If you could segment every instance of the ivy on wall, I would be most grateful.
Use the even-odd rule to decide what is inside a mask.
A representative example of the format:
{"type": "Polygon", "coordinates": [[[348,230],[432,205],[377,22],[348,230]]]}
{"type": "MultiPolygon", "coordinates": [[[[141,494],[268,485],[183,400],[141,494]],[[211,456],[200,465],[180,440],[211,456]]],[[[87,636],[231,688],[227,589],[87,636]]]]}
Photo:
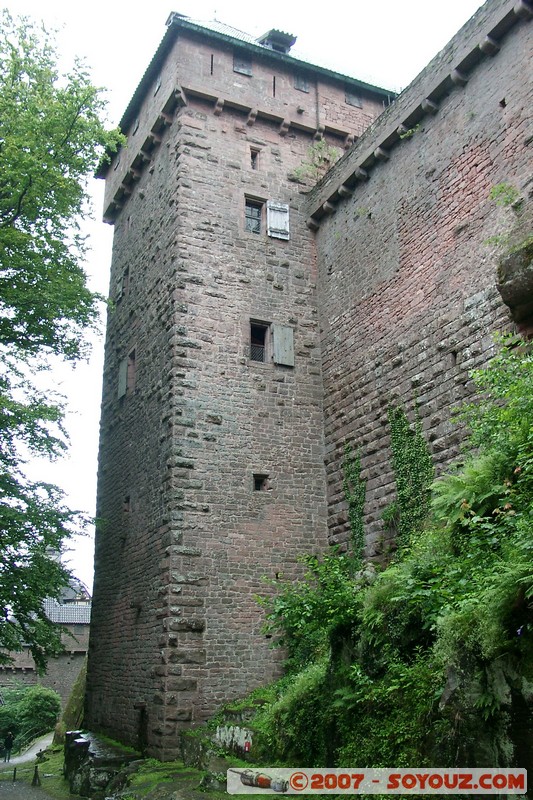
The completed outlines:
{"type": "Polygon", "coordinates": [[[354,568],[358,569],[362,564],[365,541],[364,530],[364,508],[366,492],[366,481],[361,478],[361,459],[359,450],[354,453],[350,445],[346,444],[344,450],[343,475],[343,488],[348,507],[348,514],[350,523],[351,539],[351,555],[354,568]]]}
{"type": "Polygon", "coordinates": [[[397,530],[398,547],[408,546],[411,534],[420,529],[428,515],[430,506],[430,487],[434,477],[434,470],[429,450],[423,435],[420,421],[418,414],[412,427],[403,408],[399,407],[390,407],[388,414],[391,441],[392,461],[395,478],[397,496],[396,515],[395,521],[397,530]]]}
{"type": "MultiPolygon", "coordinates": [[[[531,753],[533,694],[533,354],[530,347],[508,339],[489,367],[473,374],[480,398],[465,408],[463,418],[471,431],[462,460],[427,488],[433,474],[419,421],[410,426],[403,409],[391,409],[390,417],[403,543],[394,560],[381,572],[367,568],[353,574],[346,556],[325,555],[313,558],[308,582],[284,585],[277,597],[269,599],[271,628],[283,632],[288,623],[299,637],[284,641],[299,657],[299,666],[278,685],[277,697],[259,712],[253,724],[270,763],[305,763],[317,766],[355,764],[368,767],[477,766],[519,766],[533,769],[531,753]],[[313,637],[321,646],[303,657],[302,645],[313,637]]],[[[361,508],[360,487],[348,479],[354,512],[361,508]]],[[[360,478],[359,459],[348,452],[348,473],[360,478]]]]}

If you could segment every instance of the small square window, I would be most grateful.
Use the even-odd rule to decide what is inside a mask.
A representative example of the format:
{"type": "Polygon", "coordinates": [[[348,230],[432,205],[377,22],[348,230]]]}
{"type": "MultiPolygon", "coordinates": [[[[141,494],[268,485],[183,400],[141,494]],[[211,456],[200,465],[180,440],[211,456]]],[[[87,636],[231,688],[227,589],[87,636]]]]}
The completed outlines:
{"type": "Polygon", "coordinates": [[[300,74],[296,74],[294,78],[294,86],[297,90],[308,93],[309,91],[309,83],[308,78],[300,74]]]}
{"type": "Polygon", "coordinates": [[[355,93],[350,90],[345,90],[345,100],[346,104],[359,108],[362,108],[362,104],[363,105],[361,96],[355,93]]]}
{"type": "Polygon", "coordinates": [[[233,71],[237,73],[244,74],[252,77],[252,60],[247,54],[239,52],[234,53],[233,66],[233,71]]]}
{"type": "Polygon", "coordinates": [[[261,228],[262,212],[264,203],[246,198],[245,201],[245,231],[257,234],[261,234],[261,228]]]}
{"type": "Polygon", "coordinates": [[[269,323],[250,321],[250,360],[258,362],[266,362],[267,360],[268,332],[270,327],[269,323]]]}
{"type": "Polygon", "coordinates": [[[266,491],[268,488],[268,474],[253,474],[253,487],[254,491],[266,491]]]}

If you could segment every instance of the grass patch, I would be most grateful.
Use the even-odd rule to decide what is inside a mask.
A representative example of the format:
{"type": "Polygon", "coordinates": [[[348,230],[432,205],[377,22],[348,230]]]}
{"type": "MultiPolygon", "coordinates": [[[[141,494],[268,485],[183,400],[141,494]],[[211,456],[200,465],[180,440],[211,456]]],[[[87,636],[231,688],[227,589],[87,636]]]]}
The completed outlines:
{"type": "Polygon", "coordinates": [[[157,793],[158,788],[166,786],[169,798],[174,792],[178,792],[181,797],[193,800],[204,800],[207,796],[215,800],[227,800],[227,793],[202,789],[201,783],[206,773],[200,770],[184,765],[182,761],[160,762],[154,759],[147,759],[136,773],[132,775],[127,790],[131,791],[133,798],[149,798],[153,791],[157,793]]]}
{"type": "Polygon", "coordinates": [[[47,752],[47,760],[37,764],[36,760],[31,761],[16,765],[12,764],[0,765],[0,782],[12,782],[14,766],[17,770],[16,775],[17,783],[30,786],[34,775],[35,766],[38,766],[42,789],[52,798],[56,800],[72,800],[68,783],[63,776],[63,748],[47,752]]]}

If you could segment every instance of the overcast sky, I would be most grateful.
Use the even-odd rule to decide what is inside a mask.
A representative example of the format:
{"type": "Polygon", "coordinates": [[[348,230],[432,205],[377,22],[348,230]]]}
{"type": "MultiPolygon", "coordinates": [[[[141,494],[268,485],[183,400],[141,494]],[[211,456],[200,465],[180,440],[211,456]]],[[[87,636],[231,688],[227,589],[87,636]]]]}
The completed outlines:
{"type": "MultiPolygon", "coordinates": [[[[170,12],[175,11],[199,20],[219,20],[257,37],[274,27],[298,37],[291,53],[295,56],[382,87],[398,91],[406,87],[412,80],[482,4],[479,0],[409,0],[353,1],[340,4],[297,2],[293,0],[270,0],[266,3],[253,3],[240,0],[181,0],[174,6],[167,0],[152,0],[146,3],[94,0],[88,3],[60,0],[18,0],[6,4],[12,14],[26,15],[52,28],[59,28],[58,41],[66,65],[76,55],[86,59],[95,84],[107,89],[109,124],[116,125],[165,32],[165,24],[170,12]]],[[[55,482],[66,491],[70,505],[93,515],[95,504],[97,446],[103,352],[103,336],[95,340],[91,362],[80,365],[72,372],[62,369],[54,375],[54,385],[66,395],[70,409],[67,421],[71,439],[70,457],[55,465],[33,464],[33,476],[55,482]]],[[[103,183],[91,180],[90,190],[94,200],[96,220],[86,222],[92,248],[86,267],[93,288],[107,294],[113,229],[100,222],[103,191],[103,183]]],[[[93,541],[87,538],[75,543],[68,565],[91,589],[93,541]]]]}

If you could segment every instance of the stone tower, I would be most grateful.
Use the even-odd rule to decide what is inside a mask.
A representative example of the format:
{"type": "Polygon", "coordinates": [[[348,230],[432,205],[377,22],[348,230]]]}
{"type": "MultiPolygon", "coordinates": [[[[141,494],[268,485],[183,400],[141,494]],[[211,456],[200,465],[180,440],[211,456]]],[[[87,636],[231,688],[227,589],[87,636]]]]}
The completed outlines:
{"type": "Polygon", "coordinates": [[[368,126],[391,99],[386,91],[295,59],[289,52],[295,38],[274,29],[257,40],[219,23],[205,25],[172,13],[164,37],[120,123],[128,142],[100,173],[106,178],[105,219],[115,227],[102,408],[95,575],[86,724],[166,759],[177,755],[179,728],[205,720],[224,701],[243,694],[277,675],[278,659],[262,631],[262,613],[253,596],[270,590],[263,580],[296,575],[298,554],[322,550],[327,544],[321,360],[313,234],[305,224],[305,194],[296,173],[314,142],[323,142],[342,153],[368,126]]]}

